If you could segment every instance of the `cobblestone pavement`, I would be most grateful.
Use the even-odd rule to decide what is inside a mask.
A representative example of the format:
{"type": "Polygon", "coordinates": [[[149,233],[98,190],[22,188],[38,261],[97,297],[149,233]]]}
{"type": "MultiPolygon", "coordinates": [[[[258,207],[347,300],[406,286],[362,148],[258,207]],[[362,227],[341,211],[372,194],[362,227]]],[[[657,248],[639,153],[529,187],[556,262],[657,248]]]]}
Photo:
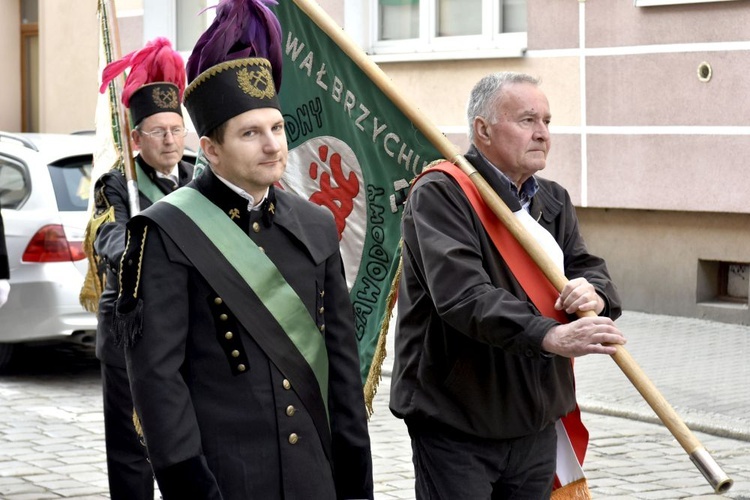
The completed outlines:
{"type": "MultiPolygon", "coordinates": [[[[717,496],[667,429],[654,421],[649,409],[608,357],[586,357],[575,361],[583,418],[592,436],[585,467],[594,499],[750,499],[750,442],[747,421],[748,364],[741,360],[750,340],[747,328],[629,312],[618,323],[631,340],[627,348],[659,388],[695,431],[696,436],[736,484],[726,494],[717,496]],[[689,368],[684,368],[685,357],[693,358],[689,368]],[[714,354],[720,346],[722,355],[714,354]]],[[[0,377],[0,500],[40,500],[65,498],[83,500],[108,498],[98,362],[88,348],[40,347],[21,349],[12,368],[0,377]]],[[[410,443],[403,423],[393,417],[387,409],[390,378],[386,375],[381,382],[370,424],[377,500],[414,498],[410,443]]]]}
{"type": "MultiPolygon", "coordinates": [[[[712,489],[668,430],[660,425],[612,416],[584,412],[582,417],[590,432],[590,442],[585,468],[592,495],[594,499],[624,500],[725,499],[750,500],[750,442],[696,433],[697,437],[735,484],[725,495],[715,495],[712,489]]],[[[413,499],[413,469],[407,432],[401,421],[391,416],[387,409],[387,395],[389,380],[384,377],[375,400],[375,412],[370,424],[370,432],[373,437],[374,475],[376,479],[376,499],[413,499]]]]}

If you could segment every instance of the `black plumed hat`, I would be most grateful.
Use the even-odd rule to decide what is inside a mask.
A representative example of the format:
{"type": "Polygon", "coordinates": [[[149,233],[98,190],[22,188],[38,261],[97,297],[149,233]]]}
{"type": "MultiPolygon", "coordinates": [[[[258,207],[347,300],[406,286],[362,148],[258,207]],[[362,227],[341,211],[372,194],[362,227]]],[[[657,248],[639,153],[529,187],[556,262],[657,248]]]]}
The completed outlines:
{"type": "Polygon", "coordinates": [[[199,136],[204,136],[228,120],[249,110],[261,108],[273,108],[281,110],[275,86],[270,62],[263,58],[244,58],[231,60],[212,66],[196,77],[185,90],[184,103],[199,136]]]}

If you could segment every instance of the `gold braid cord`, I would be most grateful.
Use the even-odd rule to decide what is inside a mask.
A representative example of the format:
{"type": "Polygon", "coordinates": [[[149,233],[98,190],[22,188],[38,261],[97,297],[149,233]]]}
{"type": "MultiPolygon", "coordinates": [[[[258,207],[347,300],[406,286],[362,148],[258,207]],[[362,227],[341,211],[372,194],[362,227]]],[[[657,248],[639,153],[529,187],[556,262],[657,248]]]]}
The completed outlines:
{"type": "Polygon", "coordinates": [[[132,419],[134,427],[135,430],[138,436],[141,440],[144,438],[141,423],[135,408],[133,410],[132,419]]]}
{"type": "MultiPolygon", "coordinates": [[[[369,417],[374,413],[373,402],[379,383],[382,377],[382,365],[387,355],[386,348],[386,341],[390,323],[391,314],[396,301],[398,286],[402,270],[402,261],[399,257],[399,263],[387,297],[386,306],[384,317],[378,337],[378,341],[374,352],[364,390],[365,401],[369,417]]],[[[401,248],[401,240],[398,247],[401,248]]]]}
{"type": "Polygon", "coordinates": [[[588,488],[586,478],[581,478],[553,491],[551,498],[551,500],[591,500],[592,496],[588,488]]]}
{"type": "Polygon", "coordinates": [[[79,295],[79,300],[84,309],[95,314],[98,310],[99,300],[105,284],[103,279],[98,272],[99,257],[95,253],[93,246],[96,235],[102,224],[115,221],[115,216],[114,207],[110,206],[108,210],[97,216],[93,214],[87,225],[84,236],[83,249],[88,261],[88,267],[82,288],[79,295]]]}

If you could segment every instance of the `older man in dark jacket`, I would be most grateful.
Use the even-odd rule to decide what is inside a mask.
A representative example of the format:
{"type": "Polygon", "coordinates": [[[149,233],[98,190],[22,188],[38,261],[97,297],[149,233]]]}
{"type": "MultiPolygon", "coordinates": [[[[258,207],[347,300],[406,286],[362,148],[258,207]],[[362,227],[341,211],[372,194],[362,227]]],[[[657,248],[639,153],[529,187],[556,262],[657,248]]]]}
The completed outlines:
{"type": "Polygon", "coordinates": [[[592,353],[611,354],[623,338],[611,319],[620,315],[620,301],[602,259],[590,254],[585,247],[571,200],[562,186],[532,175],[544,167],[549,146],[549,106],[535,79],[522,74],[502,73],[483,78],[473,90],[469,105],[472,146],[466,157],[571,279],[556,301],[555,308],[570,314],[580,311],[594,311],[601,316],[564,323],[541,314],[509,265],[508,258],[495,244],[464,191],[452,176],[438,171],[421,176],[412,188],[403,217],[403,270],[398,299],[398,316],[390,410],[405,421],[412,439],[417,498],[474,499],[502,498],[545,499],[552,493],[556,452],[555,421],[576,407],[571,357],[592,353]]]}

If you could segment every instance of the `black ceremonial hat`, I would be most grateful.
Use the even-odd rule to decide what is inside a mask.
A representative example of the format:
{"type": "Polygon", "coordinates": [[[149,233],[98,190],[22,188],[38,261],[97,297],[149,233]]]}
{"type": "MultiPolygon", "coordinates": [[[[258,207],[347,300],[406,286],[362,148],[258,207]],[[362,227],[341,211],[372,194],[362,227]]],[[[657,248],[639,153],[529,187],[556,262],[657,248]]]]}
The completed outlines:
{"type": "Polygon", "coordinates": [[[185,86],[186,74],[183,60],[179,53],[173,49],[169,40],[163,37],[158,37],[148,43],[141,49],[131,52],[122,58],[107,65],[102,72],[101,94],[105,92],[110,82],[130,67],[122,92],[122,103],[129,109],[133,125],[137,126],[145,117],[162,112],[174,112],[182,116],[180,103],[185,86]]]}
{"type": "Polygon", "coordinates": [[[142,86],[131,95],[129,103],[129,108],[133,125],[139,124],[143,119],[154,114],[162,112],[173,112],[182,116],[179,94],[180,90],[177,85],[167,82],[157,82],[142,86]]]}
{"type": "Polygon", "coordinates": [[[199,136],[204,136],[231,118],[250,110],[262,108],[273,108],[281,110],[273,79],[271,63],[267,59],[252,57],[225,61],[208,68],[197,76],[188,86],[184,95],[184,103],[199,136]]]}

